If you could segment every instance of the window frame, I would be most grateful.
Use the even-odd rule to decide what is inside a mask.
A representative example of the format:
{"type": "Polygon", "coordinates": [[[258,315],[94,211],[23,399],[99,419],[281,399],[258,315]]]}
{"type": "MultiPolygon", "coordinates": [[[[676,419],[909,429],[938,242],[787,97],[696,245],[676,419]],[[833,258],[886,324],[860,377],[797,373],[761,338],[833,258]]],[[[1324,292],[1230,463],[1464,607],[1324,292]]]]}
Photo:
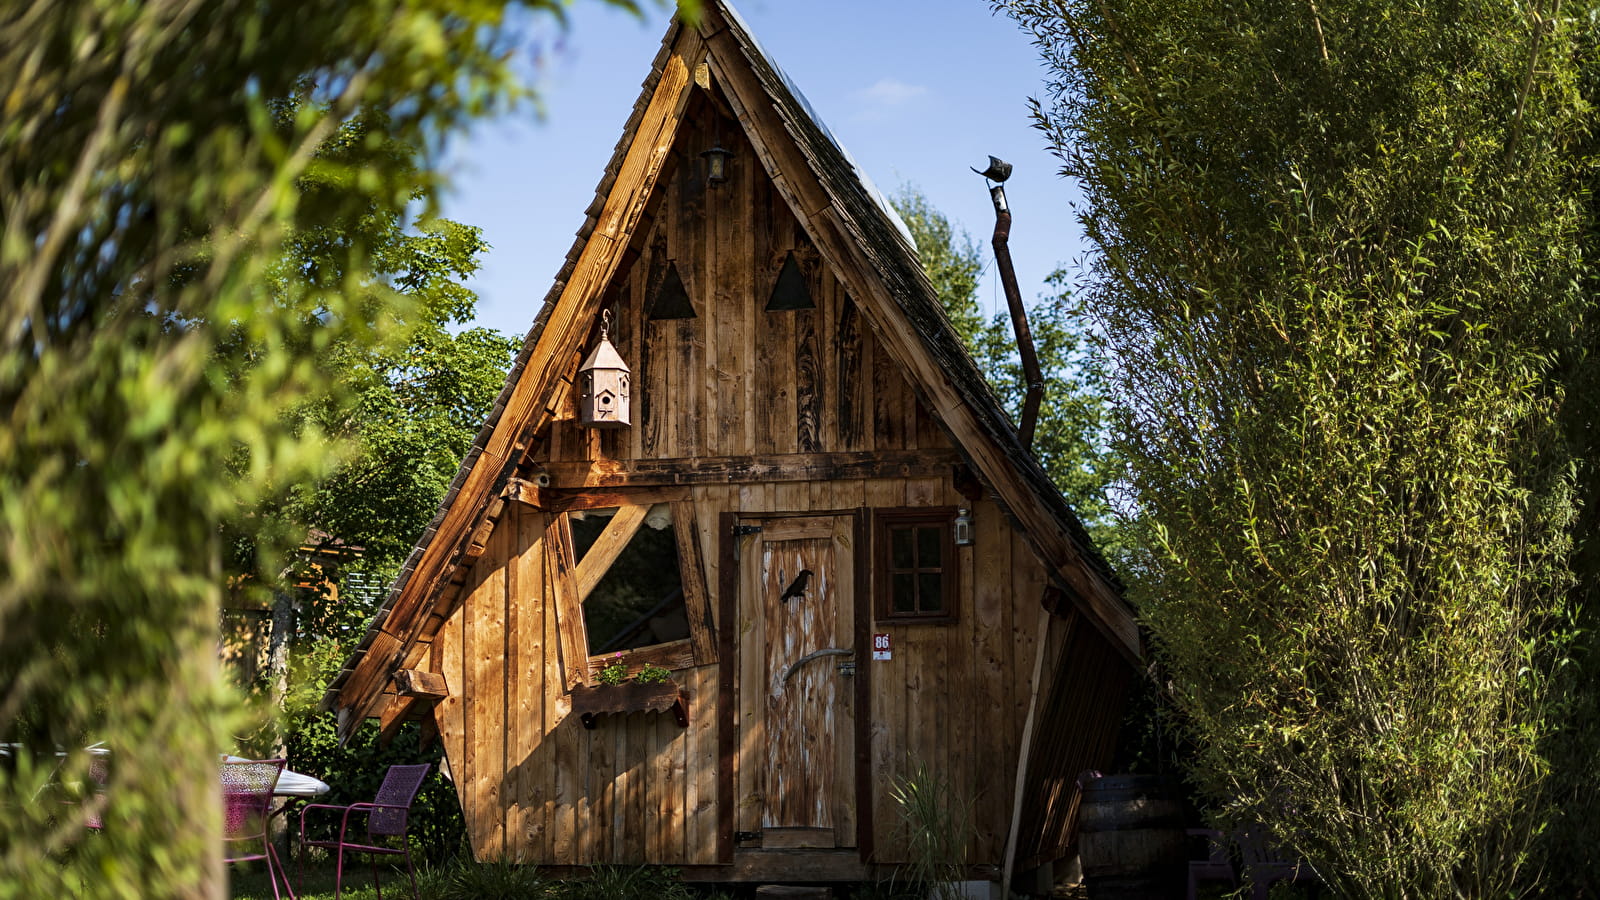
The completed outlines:
{"type": "MultiPolygon", "coordinates": [[[[954,540],[954,519],[959,510],[954,506],[882,509],[874,510],[872,526],[873,545],[873,613],[877,621],[899,624],[956,624],[959,620],[959,556],[954,540]],[[940,532],[940,593],[943,609],[936,612],[907,612],[894,610],[892,591],[892,556],[891,531],[903,527],[937,527],[940,532]]],[[[921,572],[927,570],[919,567],[912,571],[921,572]]]]}
{"type": "Polygon", "coordinates": [[[561,647],[563,678],[568,693],[574,684],[592,684],[601,668],[615,659],[616,653],[588,655],[587,621],[582,606],[588,592],[579,589],[579,573],[590,568],[577,563],[568,514],[578,509],[615,508],[636,513],[638,517],[613,555],[588,576],[596,586],[636,533],[650,507],[658,503],[670,503],[691,637],[622,651],[624,662],[632,668],[649,662],[676,671],[717,662],[715,626],[711,620],[703,559],[699,550],[695,511],[692,501],[654,496],[653,492],[632,496],[587,497],[551,511],[546,531],[546,573],[552,580],[546,597],[553,605],[561,647]]]}

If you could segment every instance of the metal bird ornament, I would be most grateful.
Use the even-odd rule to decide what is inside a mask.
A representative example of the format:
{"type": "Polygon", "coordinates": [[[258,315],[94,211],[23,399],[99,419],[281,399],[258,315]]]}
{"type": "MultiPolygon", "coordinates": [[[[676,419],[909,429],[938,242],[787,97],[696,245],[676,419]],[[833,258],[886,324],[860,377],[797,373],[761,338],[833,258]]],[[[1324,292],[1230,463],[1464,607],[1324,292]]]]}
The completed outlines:
{"type": "Polygon", "coordinates": [[[1010,176],[1013,170],[1013,165],[990,154],[988,168],[982,171],[972,168],[974,172],[996,183],[1004,183],[1010,176]]]}

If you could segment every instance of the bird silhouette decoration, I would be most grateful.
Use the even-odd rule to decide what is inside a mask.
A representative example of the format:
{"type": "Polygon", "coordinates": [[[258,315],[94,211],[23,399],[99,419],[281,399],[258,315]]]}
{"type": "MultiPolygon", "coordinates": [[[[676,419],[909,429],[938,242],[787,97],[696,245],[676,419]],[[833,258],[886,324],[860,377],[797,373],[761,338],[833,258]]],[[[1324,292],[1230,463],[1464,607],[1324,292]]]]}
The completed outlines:
{"type": "Polygon", "coordinates": [[[1010,176],[1013,170],[1013,165],[990,154],[988,168],[982,171],[972,168],[974,172],[997,183],[1004,183],[1010,176]]]}
{"type": "Polygon", "coordinates": [[[784,603],[793,598],[803,597],[813,572],[808,569],[803,569],[785,589],[780,598],[780,603],[784,603]]]}

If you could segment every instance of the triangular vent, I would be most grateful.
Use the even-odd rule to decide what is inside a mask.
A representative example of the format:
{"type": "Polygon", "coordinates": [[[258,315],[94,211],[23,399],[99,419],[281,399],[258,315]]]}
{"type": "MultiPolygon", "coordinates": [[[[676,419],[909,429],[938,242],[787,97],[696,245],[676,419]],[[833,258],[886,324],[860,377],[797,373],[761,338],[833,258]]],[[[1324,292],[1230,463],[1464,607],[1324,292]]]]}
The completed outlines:
{"type": "Polygon", "coordinates": [[[794,254],[790,251],[777,278],[770,298],[765,308],[768,311],[815,309],[815,304],[810,293],[807,281],[796,262],[794,254]]]}
{"type": "Polygon", "coordinates": [[[649,313],[649,319],[654,320],[696,318],[696,312],[674,263],[669,262],[666,273],[656,291],[649,313]]]}

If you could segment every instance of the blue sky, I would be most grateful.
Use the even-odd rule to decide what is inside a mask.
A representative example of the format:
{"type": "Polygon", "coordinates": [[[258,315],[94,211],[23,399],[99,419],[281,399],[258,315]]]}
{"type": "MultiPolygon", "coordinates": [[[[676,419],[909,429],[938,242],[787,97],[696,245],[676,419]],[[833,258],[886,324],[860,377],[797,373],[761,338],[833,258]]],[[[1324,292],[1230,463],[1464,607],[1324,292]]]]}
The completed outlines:
{"type": "MultiPolygon", "coordinates": [[[[983,180],[967,167],[984,168],[991,153],[1017,166],[1007,189],[1014,218],[1011,246],[1025,300],[1043,291],[1043,278],[1056,267],[1080,260],[1084,245],[1070,206],[1077,196],[1029,120],[1027,98],[1042,95],[1045,73],[1027,37],[1009,20],[992,14],[982,0],[735,0],[735,5],[755,34],[862,168],[888,194],[907,182],[922,188],[934,205],[973,235],[988,259],[993,212],[983,180]]],[[[534,83],[541,96],[542,116],[530,109],[480,126],[451,146],[448,166],[455,184],[442,205],[445,216],[482,228],[492,247],[471,286],[481,295],[478,323],[518,335],[525,333],[569,248],[667,26],[669,10],[651,6],[643,20],[592,0],[581,0],[571,9],[567,31],[541,24],[530,35],[539,53],[534,83]]],[[[1004,306],[1004,299],[990,265],[979,298],[988,312],[1004,306]]]]}

